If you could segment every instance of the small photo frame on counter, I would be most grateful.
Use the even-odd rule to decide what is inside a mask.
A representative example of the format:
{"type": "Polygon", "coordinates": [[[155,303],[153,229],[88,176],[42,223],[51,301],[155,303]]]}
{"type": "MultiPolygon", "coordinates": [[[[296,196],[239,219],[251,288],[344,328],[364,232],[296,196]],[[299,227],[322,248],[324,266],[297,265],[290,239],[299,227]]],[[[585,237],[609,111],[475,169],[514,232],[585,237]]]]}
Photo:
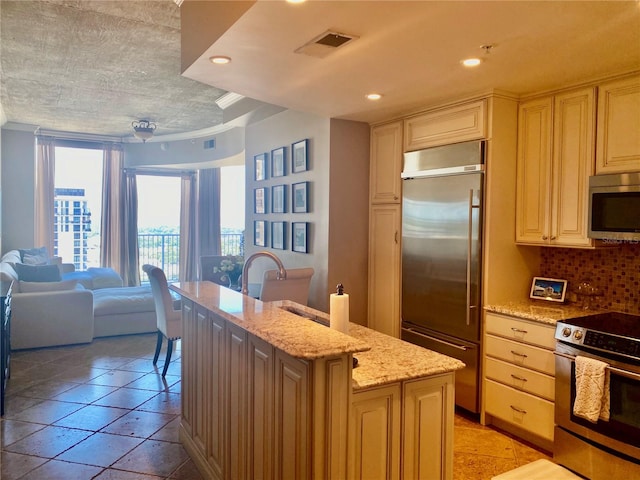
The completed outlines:
{"type": "Polygon", "coordinates": [[[530,298],[535,299],[556,302],[564,302],[567,288],[567,280],[541,277],[533,277],[530,294],[530,298]]]}

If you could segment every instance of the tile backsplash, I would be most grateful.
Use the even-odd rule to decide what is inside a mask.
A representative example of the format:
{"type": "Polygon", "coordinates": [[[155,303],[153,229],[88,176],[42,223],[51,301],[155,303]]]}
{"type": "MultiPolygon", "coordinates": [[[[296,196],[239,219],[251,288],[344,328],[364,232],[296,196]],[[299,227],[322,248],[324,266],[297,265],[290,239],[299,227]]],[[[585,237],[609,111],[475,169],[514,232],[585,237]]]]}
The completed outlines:
{"type": "MultiPolygon", "coordinates": [[[[575,294],[577,285],[581,282],[587,280],[599,291],[594,301],[595,306],[611,310],[640,315],[640,242],[628,242],[615,247],[590,250],[558,248],[541,248],[541,276],[568,280],[568,290],[569,294],[575,294]]],[[[575,295],[568,295],[571,300],[575,295]]]]}

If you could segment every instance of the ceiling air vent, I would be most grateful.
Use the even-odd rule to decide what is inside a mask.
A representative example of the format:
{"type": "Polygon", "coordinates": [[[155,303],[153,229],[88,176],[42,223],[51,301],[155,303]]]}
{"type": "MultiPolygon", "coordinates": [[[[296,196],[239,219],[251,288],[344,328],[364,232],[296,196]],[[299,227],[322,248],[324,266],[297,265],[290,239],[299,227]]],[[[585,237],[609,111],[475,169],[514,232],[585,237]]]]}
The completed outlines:
{"type": "Polygon", "coordinates": [[[325,57],[339,48],[355,40],[360,37],[332,31],[327,31],[314,38],[301,47],[295,50],[295,53],[298,53],[321,58],[325,57]]]}

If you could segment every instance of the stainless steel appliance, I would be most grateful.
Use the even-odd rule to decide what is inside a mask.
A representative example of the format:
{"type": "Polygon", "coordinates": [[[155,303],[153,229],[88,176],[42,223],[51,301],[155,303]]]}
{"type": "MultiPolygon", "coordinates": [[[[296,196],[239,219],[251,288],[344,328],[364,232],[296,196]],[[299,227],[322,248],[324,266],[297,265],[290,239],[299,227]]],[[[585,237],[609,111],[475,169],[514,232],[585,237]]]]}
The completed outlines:
{"type": "Polygon", "coordinates": [[[589,178],[589,227],[588,234],[590,238],[621,241],[630,240],[640,240],[640,173],[626,173],[622,174],[598,175],[589,178]]]}
{"type": "Polygon", "coordinates": [[[456,404],[472,412],[479,412],[478,386],[479,382],[479,368],[481,267],[484,169],[484,142],[474,141],[405,153],[403,174],[402,255],[402,339],[461,360],[466,364],[466,368],[456,373],[456,404]]]}
{"type": "Polygon", "coordinates": [[[611,312],[582,317],[557,323],[555,336],[557,343],[555,355],[556,373],[556,384],[554,460],[572,470],[593,480],[606,479],[606,480],[640,478],[640,316],[611,312]],[[610,377],[610,417],[609,421],[599,420],[594,423],[573,414],[573,406],[576,394],[575,381],[575,356],[591,357],[607,363],[610,377]]]}

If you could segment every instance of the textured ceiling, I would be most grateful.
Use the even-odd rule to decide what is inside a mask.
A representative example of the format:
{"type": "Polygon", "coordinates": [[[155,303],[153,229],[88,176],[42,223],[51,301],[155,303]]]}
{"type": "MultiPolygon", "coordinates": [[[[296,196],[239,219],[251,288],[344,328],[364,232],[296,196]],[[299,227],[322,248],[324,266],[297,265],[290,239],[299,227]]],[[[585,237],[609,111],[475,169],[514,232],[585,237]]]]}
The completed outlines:
{"type": "Polygon", "coordinates": [[[0,5],[1,102],[7,121],[34,125],[54,130],[122,136],[131,136],[131,121],[144,118],[157,122],[159,135],[194,131],[221,124],[222,111],[214,102],[226,91],[180,76],[180,10],[172,0],[136,1],[93,1],[81,0],[9,1],[1,0],[0,5]]]}

